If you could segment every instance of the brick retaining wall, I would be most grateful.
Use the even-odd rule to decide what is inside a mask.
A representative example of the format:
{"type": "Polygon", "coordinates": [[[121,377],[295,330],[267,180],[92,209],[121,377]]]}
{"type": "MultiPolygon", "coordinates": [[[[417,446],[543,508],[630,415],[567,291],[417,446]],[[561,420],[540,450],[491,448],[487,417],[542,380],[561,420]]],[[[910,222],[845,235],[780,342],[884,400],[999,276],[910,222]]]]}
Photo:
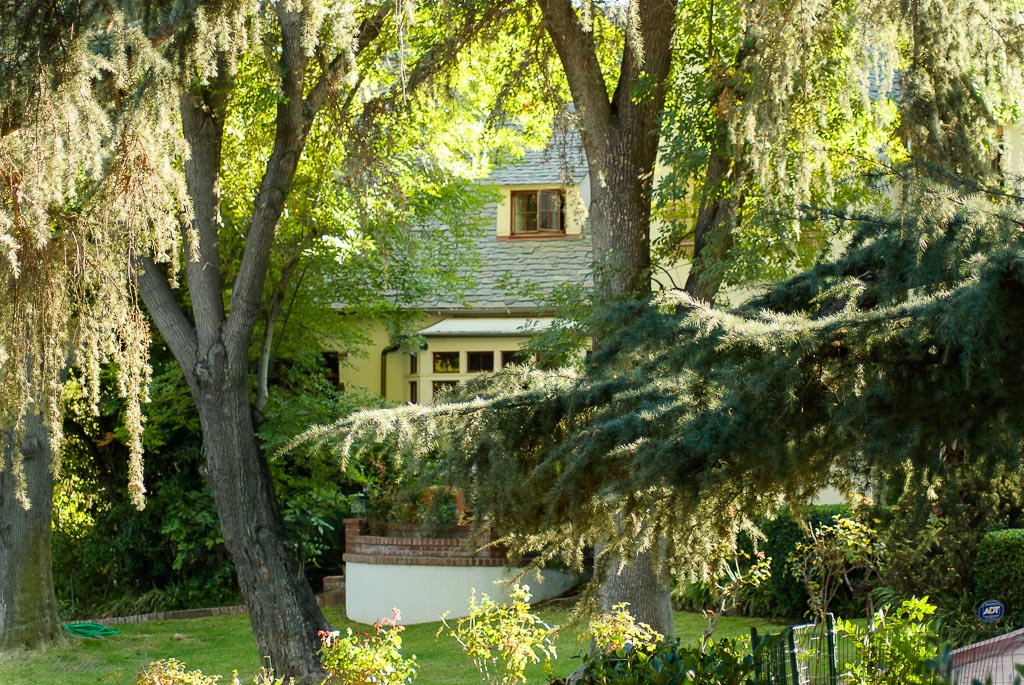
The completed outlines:
{"type": "Polygon", "coordinates": [[[471,538],[471,528],[463,526],[455,529],[451,537],[430,538],[417,535],[414,527],[402,526],[385,526],[387,535],[370,535],[368,523],[361,519],[345,519],[345,548],[344,561],[354,563],[392,565],[423,565],[453,567],[496,567],[509,566],[505,549],[495,544],[493,535],[487,533],[476,539],[471,538]]]}

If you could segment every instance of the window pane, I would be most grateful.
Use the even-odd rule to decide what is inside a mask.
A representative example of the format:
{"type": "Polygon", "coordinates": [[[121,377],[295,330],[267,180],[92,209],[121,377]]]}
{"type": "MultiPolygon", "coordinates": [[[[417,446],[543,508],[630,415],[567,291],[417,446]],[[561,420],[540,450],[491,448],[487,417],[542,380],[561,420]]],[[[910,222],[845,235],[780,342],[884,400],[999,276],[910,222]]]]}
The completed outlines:
{"type": "Polygon", "coordinates": [[[418,373],[418,355],[414,354],[410,356],[410,374],[414,375],[418,373]]]}
{"type": "Polygon", "coordinates": [[[484,352],[467,352],[467,366],[469,372],[490,372],[494,371],[494,353],[490,351],[484,352]]]}
{"type": "Polygon", "coordinates": [[[409,387],[410,403],[416,404],[419,400],[418,395],[418,382],[414,381],[409,382],[409,387]]]}
{"type": "Polygon", "coordinates": [[[457,381],[434,381],[432,384],[432,397],[436,399],[439,394],[448,389],[459,386],[457,381]]]}
{"type": "Polygon", "coordinates": [[[537,231],[537,198],[536,193],[516,193],[512,195],[513,211],[513,233],[519,233],[537,231]]]}
{"type": "Polygon", "coordinates": [[[433,352],[433,373],[459,373],[459,352],[433,352]]]}
{"type": "Polygon", "coordinates": [[[548,231],[561,231],[561,191],[539,191],[538,225],[539,230],[548,231]]]}
{"type": "Polygon", "coordinates": [[[526,355],[520,351],[504,351],[501,353],[502,357],[502,366],[503,368],[510,365],[522,365],[527,363],[528,359],[526,355]]]}

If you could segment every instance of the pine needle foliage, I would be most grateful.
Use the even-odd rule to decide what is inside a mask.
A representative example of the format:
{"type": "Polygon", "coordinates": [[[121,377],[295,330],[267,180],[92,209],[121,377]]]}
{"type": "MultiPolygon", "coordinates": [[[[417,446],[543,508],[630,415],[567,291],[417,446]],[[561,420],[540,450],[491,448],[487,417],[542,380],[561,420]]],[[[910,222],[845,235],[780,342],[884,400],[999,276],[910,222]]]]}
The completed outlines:
{"type": "Polygon", "coordinates": [[[20,473],[19,446],[28,412],[44,417],[53,444],[52,472],[58,474],[61,439],[61,384],[69,363],[80,368],[93,405],[99,400],[99,366],[112,362],[118,370],[118,389],[127,400],[126,424],[131,435],[130,490],[138,507],[143,505],[141,410],[149,380],[147,326],[138,306],[129,265],[132,254],[153,253],[165,261],[177,260],[179,219],[189,211],[182,180],[171,162],[184,156],[169,87],[174,75],[139,25],[128,20],[124,9],[102,3],[27,2],[10,5],[0,43],[4,55],[0,147],[0,422],[8,429],[0,437],[0,451],[14,455],[10,468],[20,473]]]}
{"type": "Polygon", "coordinates": [[[341,453],[348,459],[357,437],[389,442],[414,465],[438,449],[455,483],[469,491],[474,512],[506,534],[513,549],[580,561],[582,548],[605,537],[616,554],[656,548],[660,534],[668,539],[663,558],[679,573],[701,575],[715,545],[749,527],[749,521],[784,500],[803,500],[827,484],[847,486],[857,474],[892,472],[909,464],[920,467],[967,456],[981,464],[1018,464],[1024,429],[1024,401],[1017,390],[1024,381],[1016,343],[1024,332],[1024,218],[1018,197],[1002,192],[914,181],[900,210],[885,216],[827,217],[849,223],[854,236],[840,257],[776,285],[742,307],[724,311],[670,291],[651,301],[619,303],[601,313],[602,344],[584,373],[511,368],[468,387],[461,400],[430,407],[412,406],[362,413],[331,426],[313,428],[298,440],[340,440],[341,453]]]}

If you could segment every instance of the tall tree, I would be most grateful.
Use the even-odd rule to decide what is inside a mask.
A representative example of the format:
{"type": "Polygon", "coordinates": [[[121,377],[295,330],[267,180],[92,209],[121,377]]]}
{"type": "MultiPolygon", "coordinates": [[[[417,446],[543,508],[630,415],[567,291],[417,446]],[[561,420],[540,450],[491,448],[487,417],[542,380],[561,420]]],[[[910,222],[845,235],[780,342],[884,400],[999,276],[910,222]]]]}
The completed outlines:
{"type": "Polygon", "coordinates": [[[137,504],[142,503],[140,402],[144,399],[148,370],[145,363],[146,325],[136,305],[125,264],[125,249],[142,246],[167,256],[176,253],[174,210],[184,205],[183,189],[170,165],[162,163],[180,152],[169,121],[153,114],[166,110],[160,88],[139,88],[146,79],[159,82],[168,75],[144,36],[128,24],[123,15],[102,3],[5,3],[0,52],[0,460],[0,507],[3,511],[0,559],[0,647],[44,644],[62,634],[53,599],[48,523],[54,480],[60,475],[61,385],[69,357],[86,375],[90,402],[99,401],[99,365],[106,360],[117,362],[120,392],[127,398],[127,424],[133,436],[129,487],[137,504]]]}
{"type": "Polygon", "coordinates": [[[421,3],[414,18],[410,6],[391,3],[180,3],[173,6],[147,2],[55,4],[43,1],[13,4],[4,35],[5,91],[2,106],[0,259],[7,288],[3,289],[2,417],[12,427],[8,468],[17,488],[4,490],[5,503],[16,490],[25,500],[23,438],[33,404],[43,412],[52,445],[59,445],[59,386],[54,375],[71,348],[94,402],[98,397],[100,364],[112,360],[121,370],[120,389],[129,400],[127,428],[133,433],[130,487],[140,507],[143,502],[139,404],[148,380],[146,323],[136,304],[138,292],[180,364],[197,403],[204,432],[207,477],[214,489],[228,547],[234,556],[259,647],[281,672],[302,677],[318,672],[316,631],[327,626],[307,585],[292,572],[297,561],[281,544],[281,525],[263,458],[254,439],[249,399],[249,353],[277,231],[308,141],[327,111],[332,115],[319,132],[350,132],[349,142],[380,143],[380,132],[398,124],[422,86],[452,67],[461,49],[505,12],[501,3],[421,3]],[[272,140],[252,196],[248,222],[232,226],[246,237],[237,261],[222,256],[221,181],[226,116],[233,104],[240,59],[251,52],[265,56],[263,103],[274,111],[272,140]],[[176,302],[167,280],[176,275],[179,243],[184,253],[189,309],[176,302]],[[25,274],[37,271],[62,285],[52,290],[34,288],[25,274]],[[25,374],[31,360],[41,373],[25,374]],[[280,583],[274,593],[266,592],[267,582],[280,583]]]}
{"type": "MultiPolygon", "coordinates": [[[[707,304],[684,297],[665,314],[644,304],[626,303],[610,308],[598,351],[585,375],[510,372],[476,389],[474,401],[431,409],[416,407],[363,415],[335,428],[312,430],[310,437],[352,431],[378,435],[442,435],[450,438],[452,469],[479,498],[482,507],[520,547],[577,553],[587,542],[604,537],[615,551],[627,555],[656,547],[660,535],[668,535],[673,542],[666,551],[679,569],[697,571],[722,531],[736,531],[735,519],[779,503],[781,495],[808,496],[829,474],[827,450],[802,449],[828,428],[824,409],[819,424],[801,424],[798,404],[790,407],[794,429],[772,422],[805,380],[773,346],[792,322],[783,315],[723,328],[717,346],[708,341],[708,330],[732,318],[709,309],[707,304]],[[714,382],[714,350],[743,358],[747,336],[763,333],[761,355],[726,380],[714,382]],[[779,361],[771,381],[753,385],[758,365],[772,359],[779,361]],[[760,446],[768,441],[793,457],[777,462],[759,457],[760,446]],[[738,424],[756,412],[763,424],[749,434],[722,428],[738,424]],[[672,358],[676,366],[662,367],[643,360],[672,358]],[[758,478],[730,479],[742,469],[758,478]],[[696,371],[698,357],[708,362],[696,371]],[[761,405],[775,409],[761,414],[761,405]]],[[[765,160],[781,160],[780,184],[790,177],[785,156],[753,155],[748,148],[764,133],[819,125],[796,94],[811,87],[815,56],[837,29],[861,14],[832,16],[826,13],[824,37],[805,43],[802,39],[816,22],[797,28],[775,51],[768,36],[739,34],[732,66],[719,62],[713,75],[710,131],[723,134],[694,166],[710,174],[703,207],[708,232],[735,226],[735,207],[719,213],[713,207],[736,200],[731,183],[748,178],[766,188],[765,176],[745,176],[747,167],[763,173],[765,160]],[[774,92],[778,78],[789,84],[787,52],[805,50],[796,60],[809,79],[774,92]],[[732,103],[759,107],[776,116],[763,127],[757,117],[730,118],[746,110],[732,103]],[[757,98],[750,98],[748,77],[755,67],[761,81],[757,98]],[[747,126],[743,137],[731,138],[730,126],[747,126]],[[795,95],[785,107],[777,99],[786,98],[795,95]],[[761,50],[761,63],[750,63],[761,50]],[[719,126],[719,115],[731,117],[719,126]]],[[[614,170],[602,168],[601,132],[609,130],[597,111],[628,120],[634,100],[643,103],[649,83],[657,96],[658,79],[634,81],[629,104],[616,99],[621,91],[604,88],[601,65],[577,7],[569,3],[541,3],[545,23],[562,58],[580,118],[591,167],[595,205],[606,175],[614,179],[614,170]]],[[[774,18],[768,25],[781,31],[805,18],[789,14],[805,4],[828,10],[829,3],[743,3],[736,9],[759,8],[774,18]]],[[[699,300],[711,299],[722,281],[716,274],[700,286],[699,300]]],[[[906,20],[902,5],[887,5],[884,20],[906,20]]],[[[818,310],[810,294],[798,307],[812,307],[827,322],[833,309],[818,310]]],[[[648,6],[641,2],[628,5],[640,18],[641,29],[648,6]]],[[[595,212],[594,241],[608,228],[595,212]]],[[[870,80],[869,62],[856,62],[865,83],[870,80]]],[[[993,71],[993,82],[1013,83],[1013,76],[993,71]]],[[[692,4],[700,16],[709,17],[710,4],[692,4]]],[[[756,12],[742,15],[757,35],[756,12]]],[[[921,204],[917,218],[927,224],[929,205],[921,204]]],[[[647,241],[627,228],[623,240],[647,241]]],[[[644,41],[645,49],[659,45],[656,35],[644,41]]],[[[843,309],[841,299],[831,301],[834,308],[843,309]]],[[[848,454],[860,454],[851,442],[848,454]]],[[[864,223],[865,236],[875,223],[864,223]]]]}
{"type": "MultiPolygon", "coordinates": [[[[19,444],[19,469],[8,468],[0,472],[0,578],[4,579],[0,586],[0,651],[41,646],[59,641],[63,634],[52,577],[51,536],[54,477],[48,428],[41,411],[31,411],[23,418],[23,432],[17,443],[8,435],[5,441],[8,445],[19,444]]],[[[13,449],[8,448],[4,461],[13,462],[13,449]]]]}
{"type": "Polygon", "coordinates": [[[779,279],[796,268],[807,268],[832,238],[840,224],[800,219],[803,206],[862,206],[885,198],[870,181],[881,161],[905,161],[910,150],[916,158],[970,176],[992,174],[998,141],[993,136],[1015,105],[1020,83],[1020,43],[1015,37],[1015,4],[970,0],[947,3],[833,2],[721,1],[688,3],[680,26],[673,96],[666,114],[664,161],[670,168],[658,191],[673,229],[660,248],[663,257],[683,258],[691,248],[693,266],[685,287],[694,296],[713,302],[723,284],[779,279]]]}
{"type": "Polygon", "coordinates": [[[251,401],[250,351],[279,226],[290,199],[298,169],[318,119],[330,111],[335,129],[367,127],[408,105],[407,96],[452,65],[460,50],[504,12],[503,4],[454,3],[420,5],[417,26],[437,27],[395,43],[396,30],[410,30],[404,12],[392,19],[393,3],[346,8],[353,15],[336,17],[284,2],[252,9],[263,24],[263,35],[273,58],[265,77],[274,96],[273,141],[255,189],[247,225],[240,227],[246,238],[234,273],[225,273],[221,179],[224,167],[225,124],[238,81],[225,53],[217,56],[217,68],[207,80],[185,82],[179,96],[182,131],[191,151],[183,167],[194,216],[181,230],[186,253],[195,257],[184,265],[191,311],[184,310],[174,297],[165,276],[153,261],[141,255],[137,262],[139,292],[156,325],[182,368],[196,404],[202,426],[206,477],[213,490],[225,543],[233,559],[260,652],[270,656],[278,672],[308,678],[319,671],[317,632],[328,627],[305,580],[296,571],[297,559],[283,544],[283,529],[265,459],[256,438],[251,401]],[[363,86],[361,64],[394,57],[396,50],[404,64],[375,72],[375,82],[363,86]]]}
{"type": "MultiPolygon", "coordinates": [[[[596,265],[595,296],[598,301],[627,297],[642,297],[650,292],[650,220],[654,167],[658,151],[660,118],[666,95],[676,20],[676,2],[668,0],[641,0],[629,3],[628,11],[619,18],[621,25],[617,72],[606,75],[593,32],[594,3],[584,3],[582,10],[569,0],[539,0],[542,22],[558,53],[578,116],[591,182],[590,224],[596,265]]],[[[601,594],[606,608],[625,600],[637,617],[667,636],[674,635],[667,575],[650,553],[636,554],[625,565],[609,557],[601,594]]]]}

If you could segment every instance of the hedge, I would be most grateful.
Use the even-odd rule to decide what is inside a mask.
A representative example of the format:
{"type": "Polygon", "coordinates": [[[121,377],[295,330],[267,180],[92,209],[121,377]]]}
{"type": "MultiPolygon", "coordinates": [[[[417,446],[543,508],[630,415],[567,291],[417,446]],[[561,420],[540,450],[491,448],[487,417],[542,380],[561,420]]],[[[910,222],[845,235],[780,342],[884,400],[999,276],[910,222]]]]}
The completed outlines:
{"type": "Polygon", "coordinates": [[[1014,623],[1019,623],[1024,613],[1024,529],[1005,529],[988,532],[981,540],[975,564],[975,597],[979,603],[991,599],[999,600],[1005,605],[1007,617],[1014,623]]]}

